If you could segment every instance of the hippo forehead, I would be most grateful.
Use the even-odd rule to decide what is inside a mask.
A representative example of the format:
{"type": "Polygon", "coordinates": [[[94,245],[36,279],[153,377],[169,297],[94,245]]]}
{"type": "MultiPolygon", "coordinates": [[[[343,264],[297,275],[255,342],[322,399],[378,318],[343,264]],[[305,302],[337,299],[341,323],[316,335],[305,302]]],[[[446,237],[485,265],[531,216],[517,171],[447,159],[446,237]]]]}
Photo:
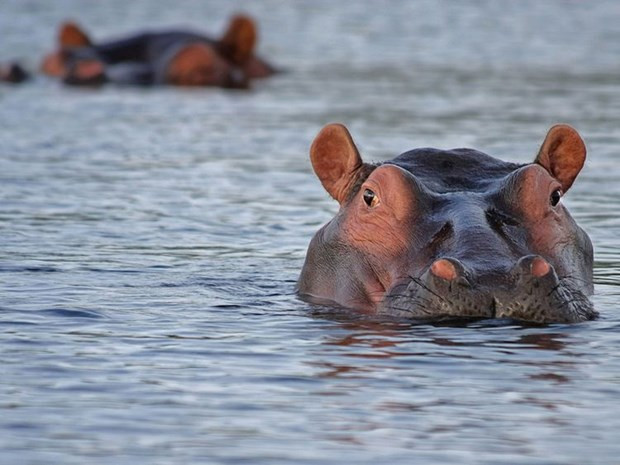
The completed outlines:
{"type": "Polygon", "coordinates": [[[419,148],[404,153],[385,163],[397,165],[413,174],[428,189],[437,193],[460,192],[458,191],[484,192],[492,185],[524,165],[507,162],[495,158],[473,149],[463,148],[448,150],[442,150],[431,148],[419,148]]]}

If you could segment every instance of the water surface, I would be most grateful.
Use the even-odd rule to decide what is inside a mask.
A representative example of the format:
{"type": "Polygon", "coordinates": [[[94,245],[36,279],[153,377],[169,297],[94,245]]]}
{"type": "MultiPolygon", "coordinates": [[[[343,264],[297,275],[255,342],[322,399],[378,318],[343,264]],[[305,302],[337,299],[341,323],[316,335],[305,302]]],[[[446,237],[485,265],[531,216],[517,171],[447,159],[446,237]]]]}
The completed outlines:
{"type": "Polygon", "coordinates": [[[220,31],[231,12],[247,10],[260,20],[262,53],[290,71],[249,91],[107,88],[99,90],[68,89],[42,78],[21,87],[0,86],[0,463],[67,463],[380,464],[618,464],[620,420],[620,243],[618,150],[620,139],[620,9],[615,2],[530,1],[408,2],[255,1],[187,1],[177,6],[144,0],[104,2],[12,0],[0,4],[0,59],[20,58],[31,68],[51,45],[58,22],[68,17],[78,20],[98,39],[147,26],[188,25],[200,30],[220,31]],[[499,157],[520,162],[532,161],[550,125],[561,121],[576,126],[587,142],[588,164],[564,201],[595,243],[595,304],[602,318],[584,324],[535,327],[480,322],[460,327],[365,321],[300,302],[293,290],[311,236],[337,209],[310,170],[307,148],[322,125],[332,121],[347,123],[366,160],[385,160],[416,146],[473,147],[499,157]]]}

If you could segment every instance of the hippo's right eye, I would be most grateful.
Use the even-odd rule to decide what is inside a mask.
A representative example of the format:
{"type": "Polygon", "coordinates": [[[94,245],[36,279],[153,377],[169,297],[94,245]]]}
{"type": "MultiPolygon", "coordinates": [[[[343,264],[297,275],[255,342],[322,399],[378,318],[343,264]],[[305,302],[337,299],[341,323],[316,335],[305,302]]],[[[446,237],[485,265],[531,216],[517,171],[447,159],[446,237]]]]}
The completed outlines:
{"type": "Polygon", "coordinates": [[[364,201],[368,207],[374,207],[378,204],[379,200],[377,196],[373,191],[369,189],[365,189],[363,193],[363,197],[364,201]]]}

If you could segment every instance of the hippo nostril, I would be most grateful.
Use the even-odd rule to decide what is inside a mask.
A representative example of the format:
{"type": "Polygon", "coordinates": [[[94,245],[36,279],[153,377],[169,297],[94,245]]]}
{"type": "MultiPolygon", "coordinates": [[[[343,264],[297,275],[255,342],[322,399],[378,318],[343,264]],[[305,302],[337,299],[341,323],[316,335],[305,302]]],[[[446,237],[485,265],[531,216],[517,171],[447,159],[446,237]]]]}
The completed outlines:
{"type": "Polygon", "coordinates": [[[456,268],[454,264],[450,260],[444,259],[437,259],[431,266],[430,270],[432,274],[443,279],[451,281],[458,277],[458,273],[456,268]]]}
{"type": "Polygon", "coordinates": [[[539,278],[544,276],[548,274],[551,269],[551,267],[547,261],[541,257],[535,257],[532,261],[530,265],[530,270],[533,276],[539,278]]]}
{"type": "Polygon", "coordinates": [[[532,276],[536,278],[541,278],[549,274],[553,269],[549,262],[540,256],[536,255],[529,255],[521,258],[517,264],[516,268],[522,276],[532,276]]]}

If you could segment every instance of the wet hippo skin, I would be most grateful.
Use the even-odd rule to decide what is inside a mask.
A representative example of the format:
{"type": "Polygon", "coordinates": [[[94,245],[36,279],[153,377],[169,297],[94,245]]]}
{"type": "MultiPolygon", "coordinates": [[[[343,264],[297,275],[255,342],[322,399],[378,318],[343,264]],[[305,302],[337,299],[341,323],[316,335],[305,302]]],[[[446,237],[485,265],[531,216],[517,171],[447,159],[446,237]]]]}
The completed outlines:
{"type": "Polygon", "coordinates": [[[4,64],[0,64],[0,82],[5,82],[17,84],[27,80],[29,78],[29,74],[25,70],[19,63],[15,62],[11,62],[4,64]]]}
{"type": "Polygon", "coordinates": [[[524,165],[503,161],[472,149],[441,150],[430,148],[413,149],[381,164],[364,163],[347,129],[340,124],[331,124],[322,129],[312,144],[310,155],[313,168],[325,189],[341,206],[335,217],[318,231],[311,241],[298,283],[298,294],[308,301],[347,307],[366,312],[414,319],[477,318],[508,318],[536,323],[577,322],[595,318],[597,314],[588,298],[593,292],[592,276],[593,250],[589,237],[574,221],[562,201],[585,162],[586,148],[579,134],[569,125],[556,125],[550,129],[533,163],[524,165]]]}
{"type": "Polygon", "coordinates": [[[196,32],[184,30],[146,31],[109,41],[94,42],[76,23],[67,22],[61,25],[58,35],[58,49],[45,57],[41,65],[42,73],[61,78],[68,84],[80,85],[100,84],[106,82],[129,85],[143,85],[166,84],[185,86],[213,86],[237,88],[248,87],[250,80],[269,76],[277,72],[274,68],[255,54],[257,39],[257,27],[252,19],[244,15],[236,15],[231,20],[224,34],[218,40],[196,32]]]}

